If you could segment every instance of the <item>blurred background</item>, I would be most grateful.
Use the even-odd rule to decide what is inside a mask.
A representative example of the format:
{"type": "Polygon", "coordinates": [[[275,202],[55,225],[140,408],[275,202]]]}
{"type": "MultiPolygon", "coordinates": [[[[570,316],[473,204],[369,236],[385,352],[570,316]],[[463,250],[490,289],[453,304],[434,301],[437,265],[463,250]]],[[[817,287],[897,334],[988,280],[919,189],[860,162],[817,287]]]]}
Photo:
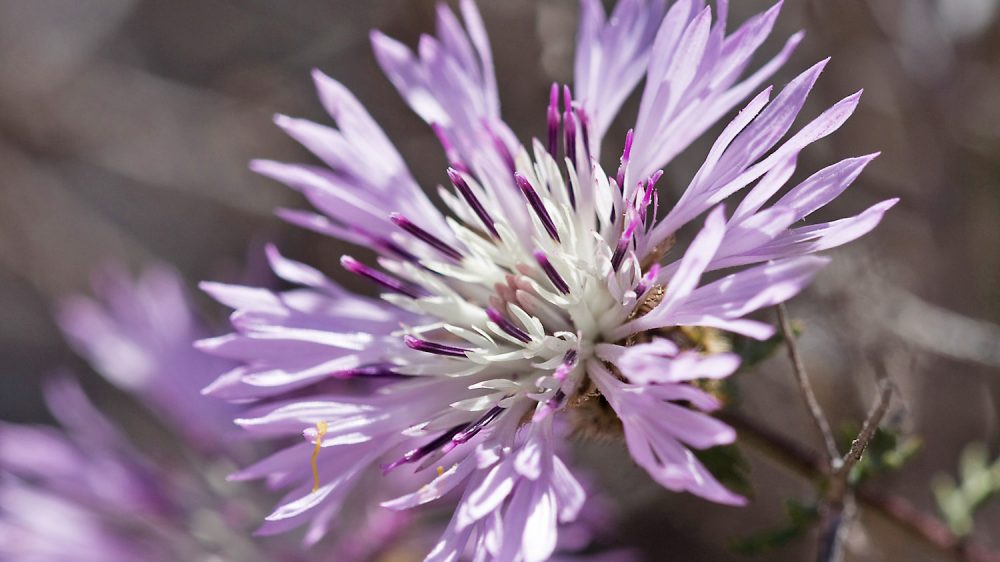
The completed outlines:
{"type": "MultiPolygon", "coordinates": [[[[345,246],[282,223],[271,214],[275,206],[306,206],[292,191],[247,171],[251,157],[309,161],[307,154],[270,123],[274,111],[324,121],[308,72],[318,67],[351,88],[396,143],[420,183],[429,190],[445,179],[445,161],[431,132],[407,109],[377,67],[368,45],[368,30],[376,27],[411,45],[435,24],[432,0],[0,0],[0,419],[21,422],[47,421],[38,386],[43,375],[64,364],[83,368],[64,342],[51,316],[53,304],[66,295],[87,291],[95,266],[121,260],[134,270],[159,259],[173,264],[192,285],[203,279],[230,280],[263,271],[260,246],[266,241],[350,284],[337,265],[345,246]]],[[[803,152],[798,173],[807,174],[841,158],[883,151],[845,195],[818,214],[817,222],[852,214],[893,195],[903,198],[873,234],[841,251],[812,289],[789,305],[803,332],[800,344],[822,403],[837,428],[859,423],[874,397],[872,364],[884,361],[901,392],[888,421],[902,435],[916,435],[923,446],[904,467],[869,484],[902,497],[922,512],[936,512],[930,484],[935,475],[956,473],[961,451],[971,442],[984,443],[992,460],[1000,453],[1000,31],[997,0],[788,0],[771,41],[761,52],[773,53],[794,30],[806,29],[807,40],[773,82],[780,85],[819,58],[834,57],[802,114],[808,118],[862,86],[866,91],[858,113],[840,132],[803,152]]],[[[809,497],[809,483],[762,456],[749,456],[757,501],[740,511],[656,491],[641,471],[608,459],[621,457],[616,445],[586,445],[583,456],[608,465],[598,472],[623,503],[623,542],[643,546],[652,560],[739,560],[726,546],[734,539],[783,524],[783,500],[809,497]]],[[[549,83],[570,81],[578,6],[575,0],[507,0],[479,3],[492,41],[505,119],[523,140],[542,132],[549,83]]],[[[818,446],[782,354],[739,376],[743,411],[784,436],[807,447],[818,446]]],[[[963,555],[940,552],[870,514],[847,544],[856,560],[951,560],[963,555]]],[[[978,543],[1000,551],[1000,501],[982,507],[972,537],[978,543]]],[[[666,189],[682,187],[705,155],[706,141],[693,145],[667,172],[666,189]]],[[[613,161],[637,107],[633,99],[607,137],[606,165],[613,161]]],[[[741,0],[732,7],[731,26],[768,7],[768,1],[741,0]]],[[[762,559],[801,560],[811,541],[798,539],[762,559]]],[[[225,310],[198,296],[205,317],[222,331],[225,310]]],[[[116,397],[92,375],[88,388],[116,397]]]]}

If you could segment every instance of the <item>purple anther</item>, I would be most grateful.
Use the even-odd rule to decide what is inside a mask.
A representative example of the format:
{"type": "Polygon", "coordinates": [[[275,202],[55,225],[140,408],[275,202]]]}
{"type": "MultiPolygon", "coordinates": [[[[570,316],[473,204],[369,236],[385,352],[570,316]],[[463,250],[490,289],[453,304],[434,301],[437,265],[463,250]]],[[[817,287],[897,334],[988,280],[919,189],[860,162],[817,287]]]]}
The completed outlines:
{"type": "Polygon", "coordinates": [[[557,408],[562,402],[566,397],[565,392],[560,388],[555,392],[551,398],[547,401],[547,405],[557,408]]]}
{"type": "Polygon", "coordinates": [[[550,100],[547,113],[548,127],[548,151],[552,158],[557,160],[558,140],[559,130],[560,124],[559,107],[559,91],[558,84],[553,83],[550,90],[550,100]]]}
{"type": "Polygon", "coordinates": [[[384,288],[404,295],[414,299],[419,298],[418,292],[397,279],[379,271],[373,269],[365,265],[353,258],[345,255],[341,259],[341,263],[344,268],[351,272],[366,278],[374,282],[384,288]]]}
{"type": "Polygon", "coordinates": [[[633,140],[633,136],[634,132],[633,129],[629,129],[626,134],[625,142],[623,152],[620,161],[620,165],[616,177],[616,181],[618,185],[619,189],[623,189],[624,177],[625,171],[630,160],[630,156],[633,140]]]}
{"type": "Polygon", "coordinates": [[[416,462],[451,442],[453,437],[467,427],[470,424],[462,424],[453,427],[424,445],[406,452],[401,458],[391,463],[382,466],[383,475],[402,465],[416,462]]]}
{"type": "Polygon", "coordinates": [[[566,397],[565,393],[560,387],[553,395],[541,408],[536,411],[532,419],[533,422],[541,422],[559,408],[563,403],[566,397]]]}
{"type": "Polygon", "coordinates": [[[470,350],[452,346],[424,340],[407,334],[404,338],[404,343],[410,348],[419,351],[431,353],[445,356],[466,358],[466,353],[470,350]]]}
{"type": "Polygon", "coordinates": [[[658,170],[648,179],[640,206],[639,205],[640,221],[645,225],[647,221],[649,206],[653,199],[656,184],[663,174],[662,170],[658,170]]]}
{"type": "Polygon", "coordinates": [[[515,181],[544,227],[547,232],[554,241],[561,242],[555,225],[547,211],[541,199],[534,188],[530,183],[525,176],[517,172],[514,176],[515,181]]]}
{"type": "Polygon", "coordinates": [[[632,239],[638,221],[634,220],[631,220],[620,238],[613,254],[611,261],[614,271],[618,271],[624,259],[626,251],[632,239]]]}
{"type": "Polygon", "coordinates": [[[451,181],[470,207],[480,220],[484,226],[495,239],[500,239],[499,235],[494,225],[494,221],[473,192],[471,188],[458,171],[453,168],[449,168],[447,172],[451,181]]]}
{"type": "Polygon", "coordinates": [[[565,281],[554,268],[549,261],[546,255],[541,250],[535,250],[533,254],[540,267],[547,276],[557,290],[564,294],[569,294],[570,290],[569,287],[565,281]]]}
{"type": "Polygon", "coordinates": [[[449,452],[457,446],[466,443],[497,418],[506,409],[498,405],[488,410],[486,414],[476,421],[468,425],[453,436],[450,443],[446,444],[443,449],[445,453],[449,452]]]}
{"type": "Polygon", "coordinates": [[[565,155],[575,169],[577,165],[576,150],[576,122],[572,107],[572,98],[568,86],[564,86],[564,110],[563,114],[564,130],[564,147],[565,155]]]}
{"type": "Polygon", "coordinates": [[[447,256],[457,261],[461,261],[463,257],[461,253],[449,245],[432,234],[416,225],[400,213],[390,213],[390,220],[405,231],[436,249],[447,256]]]}
{"type": "Polygon", "coordinates": [[[564,356],[562,363],[557,367],[553,374],[553,377],[560,381],[564,380],[572,370],[576,363],[577,357],[577,350],[569,350],[564,356]]]}
{"type": "Polygon", "coordinates": [[[645,207],[650,204],[652,195],[654,191],[656,183],[660,180],[663,175],[663,170],[658,170],[652,174],[648,180],[646,191],[644,197],[642,204],[645,207]]]}
{"type": "Polygon", "coordinates": [[[635,288],[635,292],[637,296],[641,296],[652,286],[659,274],[661,267],[659,264],[653,264],[648,271],[642,278],[635,288]]]}
{"type": "Polygon", "coordinates": [[[532,340],[527,333],[505,317],[496,308],[488,307],[486,313],[489,319],[500,327],[506,333],[524,343],[528,343],[532,340]]]}

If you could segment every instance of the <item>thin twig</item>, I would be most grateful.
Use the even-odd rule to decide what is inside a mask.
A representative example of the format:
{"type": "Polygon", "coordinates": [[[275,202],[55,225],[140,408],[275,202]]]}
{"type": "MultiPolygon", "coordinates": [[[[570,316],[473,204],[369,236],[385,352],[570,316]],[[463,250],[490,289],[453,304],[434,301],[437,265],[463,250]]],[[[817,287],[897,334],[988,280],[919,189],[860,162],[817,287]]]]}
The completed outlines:
{"type": "Polygon", "coordinates": [[[789,321],[784,303],[776,305],[777,315],[789,356],[797,382],[804,398],[814,425],[824,441],[827,459],[827,464],[835,470],[840,466],[840,455],[832,431],[812,388],[804,363],[798,351],[793,332],[789,321]]]}
{"type": "Polygon", "coordinates": [[[879,383],[879,397],[870,410],[857,438],[853,440],[849,451],[843,458],[839,472],[845,480],[852,467],[859,461],[874,435],[887,411],[890,404],[893,387],[887,378],[883,378],[879,383]]]}
{"type": "Polygon", "coordinates": [[[842,559],[842,546],[846,533],[846,525],[847,519],[844,515],[845,506],[853,501],[854,492],[849,485],[849,478],[851,470],[860,460],[875,434],[890,404],[893,388],[884,370],[880,368],[878,372],[879,395],[870,410],[857,437],[852,442],[850,449],[833,469],[827,484],[827,490],[822,509],[820,528],[820,544],[818,559],[822,562],[834,562],[842,559]]]}
{"type": "Polygon", "coordinates": [[[859,461],[874,435],[889,406],[892,391],[892,387],[883,368],[878,369],[879,396],[866,418],[859,434],[853,441],[848,453],[841,457],[828,421],[813,391],[804,362],[799,354],[784,304],[778,304],[777,314],[797,382],[808,407],[812,421],[823,438],[826,449],[826,460],[820,467],[826,476],[826,492],[820,506],[819,541],[817,551],[817,562],[839,562],[843,557],[843,544],[846,537],[848,518],[845,514],[845,507],[853,501],[853,492],[849,483],[850,471],[859,461]]]}
{"type": "MultiPolygon", "coordinates": [[[[922,543],[937,550],[951,554],[964,562],[1000,562],[1000,553],[994,552],[979,544],[964,542],[952,533],[945,523],[935,516],[920,510],[905,498],[876,490],[862,487],[855,494],[860,505],[881,515],[896,527],[922,543]]],[[[740,434],[739,442],[760,452],[784,467],[809,480],[816,481],[822,479],[825,467],[820,455],[778,432],[757,423],[755,419],[736,413],[722,413],[721,419],[736,428],[740,434]]]]}

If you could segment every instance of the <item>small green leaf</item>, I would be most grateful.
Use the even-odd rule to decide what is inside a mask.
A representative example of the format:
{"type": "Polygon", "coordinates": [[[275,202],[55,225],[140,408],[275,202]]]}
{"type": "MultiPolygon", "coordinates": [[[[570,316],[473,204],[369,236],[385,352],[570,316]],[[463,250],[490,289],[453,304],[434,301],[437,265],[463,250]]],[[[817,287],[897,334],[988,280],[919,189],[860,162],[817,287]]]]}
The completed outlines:
{"type": "Polygon", "coordinates": [[[973,532],[975,512],[988,500],[995,495],[1000,494],[1000,458],[990,463],[985,445],[974,443],[965,448],[959,460],[959,481],[950,476],[942,474],[935,477],[931,484],[931,489],[936,501],[938,510],[953,533],[962,538],[973,532]]]}

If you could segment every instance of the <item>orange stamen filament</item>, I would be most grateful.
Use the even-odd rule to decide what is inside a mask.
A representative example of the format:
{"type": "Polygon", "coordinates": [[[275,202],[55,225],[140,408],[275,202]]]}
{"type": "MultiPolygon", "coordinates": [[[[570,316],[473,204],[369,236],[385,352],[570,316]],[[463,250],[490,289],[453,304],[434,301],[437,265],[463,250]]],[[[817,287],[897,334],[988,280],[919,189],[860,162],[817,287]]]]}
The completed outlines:
{"type": "Polygon", "coordinates": [[[326,433],[329,425],[324,421],[316,422],[317,438],[316,436],[315,446],[311,458],[311,465],[313,477],[313,483],[312,492],[316,492],[319,488],[320,484],[320,479],[317,460],[322,446],[322,440],[326,433]]]}

